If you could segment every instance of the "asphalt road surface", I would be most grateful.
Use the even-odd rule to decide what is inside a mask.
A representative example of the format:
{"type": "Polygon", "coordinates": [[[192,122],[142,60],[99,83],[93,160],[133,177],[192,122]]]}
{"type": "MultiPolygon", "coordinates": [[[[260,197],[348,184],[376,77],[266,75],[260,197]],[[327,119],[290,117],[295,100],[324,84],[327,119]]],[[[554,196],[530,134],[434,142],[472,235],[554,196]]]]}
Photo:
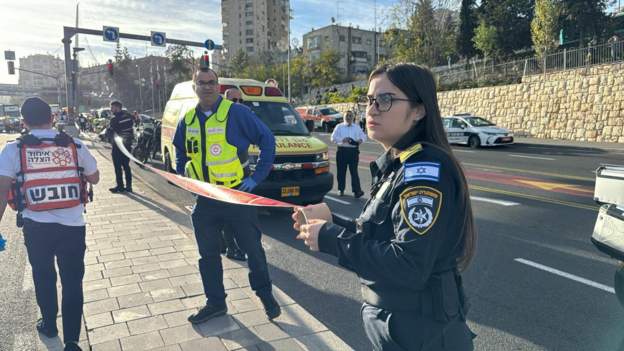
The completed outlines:
{"type": "MultiPolygon", "coordinates": [[[[463,277],[471,305],[468,317],[471,328],[477,333],[476,350],[624,350],[624,310],[618,303],[612,288],[616,262],[598,252],[589,241],[597,214],[597,206],[593,200],[594,171],[601,163],[624,164],[624,147],[613,145],[566,143],[527,140],[515,145],[492,149],[472,149],[454,146],[455,154],[462,163],[468,177],[479,236],[477,256],[463,277]]],[[[264,212],[261,218],[265,244],[273,282],[358,351],[371,349],[362,329],[359,313],[361,301],[358,280],[353,274],[338,266],[332,257],[309,252],[295,237],[288,211],[264,212]]],[[[6,328],[16,328],[15,334],[28,327],[19,321],[34,312],[33,296],[7,296],[6,289],[0,288],[0,338],[6,336],[6,328]]],[[[134,166],[135,175],[185,211],[194,203],[192,196],[166,183],[157,176],[134,166]]],[[[0,254],[0,269],[3,281],[13,285],[23,283],[25,257],[15,257],[20,249],[0,254]]],[[[349,185],[345,197],[338,197],[336,188],[326,196],[326,201],[334,212],[356,218],[366,198],[353,199],[349,185]]],[[[365,192],[370,187],[371,179],[367,165],[383,151],[376,143],[368,142],[361,146],[360,175],[365,192]]],[[[329,135],[315,134],[327,143],[329,135]]],[[[100,149],[107,156],[110,150],[100,149]]],[[[5,221],[0,231],[8,227],[5,221]]]]}

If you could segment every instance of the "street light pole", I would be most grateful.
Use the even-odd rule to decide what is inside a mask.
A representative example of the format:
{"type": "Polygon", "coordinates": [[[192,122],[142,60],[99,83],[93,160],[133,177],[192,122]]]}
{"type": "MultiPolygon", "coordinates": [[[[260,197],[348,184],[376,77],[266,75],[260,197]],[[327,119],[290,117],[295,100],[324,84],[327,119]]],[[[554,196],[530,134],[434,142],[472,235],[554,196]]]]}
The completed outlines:
{"type": "Polygon", "coordinates": [[[290,2],[288,2],[288,43],[287,64],[287,78],[288,84],[287,82],[288,90],[288,103],[292,102],[291,97],[291,78],[290,61],[291,51],[290,34],[291,28],[290,30],[291,11],[290,6],[290,2]]]}
{"type": "Polygon", "coordinates": [[[140,68],[138,64],[135,66],[137,67],[138,75],[138,82],[140,103],[140,107],[139,109],[141,113],[143,109],[142,88],[142,84],[140,72],[140,68]]]}

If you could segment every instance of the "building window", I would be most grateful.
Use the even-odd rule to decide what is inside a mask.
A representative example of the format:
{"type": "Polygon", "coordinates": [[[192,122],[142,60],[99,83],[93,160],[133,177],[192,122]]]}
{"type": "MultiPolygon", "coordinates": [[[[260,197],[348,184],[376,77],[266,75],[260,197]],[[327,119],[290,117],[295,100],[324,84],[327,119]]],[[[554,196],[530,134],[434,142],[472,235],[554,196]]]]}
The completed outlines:
{"type": "Polygon", "coordinates": [[[354,37],[356,36],[352,37],[352,43],[355,44],[361,44],[362,42],[362,38],[360,37],[354,37]]]}
{"type": "Polygon", "coordinates": [[[253,30],[248,30],[250,29],[246,30],[246,35],[249,36],[253,36],[254,32],[253,34],[253,30]]]}
{"type": "Polygon", "coordinates": [[[252,20],[248,20],[247,22],[246,20],[246,25],[253,25],[253,21],[252,20]]]}
{"type": "Polygon", "coordinates": [[[247,38],[246,41],[246,43],[251,44],[253,44],[253,38],[247,38]]]}
{"type": "Polygon", "coordinates": [[[346,41],[346,37],[344,35],[340,35],[339,37],[339,41],[341,42],[345,42],[346,41]]]}
{"type": "Polygon", "coordinates": [[[319,47],[319,37],[312,37],[308,39],[308,49],[315,49],[319,47]]]}
{"type": "Polygon", "coordinates": [[[247,52],[254,52],[254,47],[248,47],[246,48],[247,52]]]}
{"type": "Polygon", "coordinates": [[[245,16],[248,17],[253,17],[253,12],[245,12],[245,16]]]}
{"type": "Polygon", "coordinates": [[[371,44],[372,46],[372,40],[371,39],[367,39],[366,42],[366,44],[370,46],[371,44]]]}

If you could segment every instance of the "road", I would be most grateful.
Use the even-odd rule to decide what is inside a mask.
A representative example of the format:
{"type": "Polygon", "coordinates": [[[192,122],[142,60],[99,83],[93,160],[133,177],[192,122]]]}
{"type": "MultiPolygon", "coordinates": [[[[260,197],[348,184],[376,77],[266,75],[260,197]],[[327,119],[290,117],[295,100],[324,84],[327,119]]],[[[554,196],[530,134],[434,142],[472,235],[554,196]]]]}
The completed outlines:
{"type": "MultiPolygon", "coordinates": [[[[624,164],[624,147],[529,141],[503,148],[474,150],[464,147],[454,147],[455,154],[464,166],[468,178],[479,235],[477,255],[464,277],[471,305],[468,322],[477,335],[476,350],[624,350],[624,309],[620,307],[612,290],[616,262],[599,253],[589,241],[597,213],[597,206],[592,199],[594,170],[602,163],[624,164]]],[[[310,252],[297,240],[291,226],[288,212],[270,212],[260,216],[273,282],[358,351],[369,349],[359,318],[360,298],[359,283],[353,274],[338,266],[332,257],[310,252]]],[[[134,166],[135,174],[185,211],[194,201],[190,195],[164,182],[153,174],[134,166]]],[[[339,197],[335,188],[325,199],[333,211],[349,217],[357,216],[366,199],[355,199],[351,196],[339,197]]],[[[368,142],[361,146],[360,173],[364,187],[372,184],[367,165],[383,151],[376,143],[368,142]]],[[[3,301],[0,314],[3,321],[14,313],[32,313],[30,305],[10,306],[3,301]]],[[[0,256],[0,268],[4,273],[12,265],[21,269],[25,263],[24,258],[9,258],[0,256]]],[[[7,278],[21,285],[22,274],[7,278]]],[[[328,142],[329,135],[317,134],[320,139],[328,142]]],[[[17,301],[15,296],[6,296],[11,301],[17,301]]]]}

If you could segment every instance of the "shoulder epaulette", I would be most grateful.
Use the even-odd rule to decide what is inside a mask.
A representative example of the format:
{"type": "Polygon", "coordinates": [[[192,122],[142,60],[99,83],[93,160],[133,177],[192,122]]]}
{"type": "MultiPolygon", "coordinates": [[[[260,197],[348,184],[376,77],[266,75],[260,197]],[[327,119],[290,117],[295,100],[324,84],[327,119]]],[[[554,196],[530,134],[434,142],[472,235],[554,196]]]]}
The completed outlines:
{"type": "Polygon", "coordinates": [[[422,145],[420,144],[415,144],[403,151],[399,154],[400,162],[403,163],[407,160],[413,155],[421,151],[422,151],[422,145]]]}

